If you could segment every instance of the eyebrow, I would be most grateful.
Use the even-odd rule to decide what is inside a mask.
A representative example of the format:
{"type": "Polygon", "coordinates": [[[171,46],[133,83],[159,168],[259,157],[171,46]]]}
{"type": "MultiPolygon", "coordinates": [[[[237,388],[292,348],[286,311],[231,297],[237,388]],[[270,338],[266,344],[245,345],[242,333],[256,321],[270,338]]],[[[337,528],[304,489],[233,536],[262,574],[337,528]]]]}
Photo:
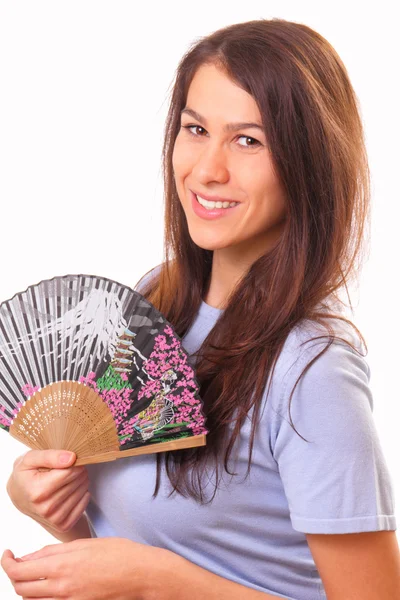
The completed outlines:
{"type": "MultiPolygon", "coordinates": [[[[246,128],[255,128],[259,129],[264,133],[264,129],[261,124],[252,122],[239,122],[235,123],[229,123],[224,126],[223,131],[235,131],[246,128]]],[[[202,124],[207,125],[206,119],[199,114],[199,113],[192,109],[186,107],[181,111],[181,115],[183,114],[187,114],[191,116],[197,120],[202,124]]]]}

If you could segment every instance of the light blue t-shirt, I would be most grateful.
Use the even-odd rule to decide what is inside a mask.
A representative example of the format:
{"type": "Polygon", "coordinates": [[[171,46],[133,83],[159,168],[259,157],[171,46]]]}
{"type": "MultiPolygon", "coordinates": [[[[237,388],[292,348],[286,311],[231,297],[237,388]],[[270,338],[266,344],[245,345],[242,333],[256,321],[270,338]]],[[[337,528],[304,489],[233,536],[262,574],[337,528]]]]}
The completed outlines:
{"type": "MultiPolygon", "coordinates": [[[[129,457],[112,462],[88,465],[91,499],[86,511],[93,537],[117,536],[167,549],[216,574],[253,589],[291,600],[321,600],[327,598],[304,533],[334,534],[396,529],[393,487],[372,416],[373,400],[369,385],[370,371],[366,361],[343,342],[334,342],[324,355],[316,360],[299,382],[293,395],[290,410],[293,424],[299,433],[312,443],[305,442],[290,426],[288,403],[290,393],[298,376],[311,358],[320,352],[327,341],[311,341],[300,347],[301,342],[324,332],[309,321],[294,328],[288,336],[277,362],[268,399],[264,401],[255,438],[250,475],[245,481],[251,425],[251,413],[242,428],[229,464],[238,475],[231,477],[225,471],[222,484],[211,504],[201,505],[192,499],[176,495],[166,497],[171,487],[164,471],[158,496],[152,499],[156,476],[156,454],[129,457]]],[[[197,349],[223,312],[202,302],[195,321],[181,341],[190,355],[197,349]]],[[[356,347],[360,347],[350,327],[342,330],[356,347]]],[[[209,489],[205,477],[205,491],[209,489]]]]}

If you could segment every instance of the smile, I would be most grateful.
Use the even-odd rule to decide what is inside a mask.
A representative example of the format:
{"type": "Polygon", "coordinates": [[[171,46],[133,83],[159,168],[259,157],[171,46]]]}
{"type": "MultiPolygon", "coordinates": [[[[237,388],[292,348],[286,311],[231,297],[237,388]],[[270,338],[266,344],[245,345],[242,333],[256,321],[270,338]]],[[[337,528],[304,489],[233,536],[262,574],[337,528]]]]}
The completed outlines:
{"type": "Polygon", "coordinates": [[[195,214],[201,218],[208,220],[230,215],[240,203],[236,202],[228,202],[224,203],[220,202],[213,202],[205,200],[198,196],[190,190],[192,207],[195,214]],[[224,207],[224,204],[227,204],[227,207],[224,207]]]}

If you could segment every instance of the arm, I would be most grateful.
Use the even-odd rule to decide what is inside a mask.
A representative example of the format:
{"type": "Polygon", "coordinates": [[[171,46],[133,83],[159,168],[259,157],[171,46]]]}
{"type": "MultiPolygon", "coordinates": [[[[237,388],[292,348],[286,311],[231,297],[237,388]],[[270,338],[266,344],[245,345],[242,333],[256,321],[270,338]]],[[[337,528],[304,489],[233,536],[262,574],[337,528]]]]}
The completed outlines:
{"type": "Polygon", "coordinates": [[[147,578],[150,588],[144,591],[143,600],[189,600],[204,600],[205,597],[209,600],[282,600],[282,596],[277,596],[252,589],[213,573],[168,550],[163,550],[154,566],[152,576],[147,578]]]}
{"type": "MultiPolygon", "coordinates": [[[[395,531],[390,530],[348,534],[306,534],[308,543],[327,595],[327,600],[398,600],[400,596],[400,553],[395,531]]],[[[148,582],[151,587],[144,592],[143,600],[161,599],[166,600],[204,600],[276,600],[281,597],[258,591],[219,576],[194,564],[180,556],[169,551],[164,551],[164,560],[160,556],[156,563],[155,572],[148,582]]]]}
{"type": "Polygon", "coordinates": [[[161,548],[133,542],[126,538],[106,537],[87,540],[76,540],[66,544],[49,545],[36,552],[17,558],[7,549],[1,558],[1,566],[13,583],[16,593],[24,597],[59,598],[76,598],[79,590],[79,598],[111,598],[129,600],[240,600],[282,600],[282,596],[266,594],[236,583],[214,574],[194,564],[171,551],[161,548]]]}
{"type": "Polygon", "coordinates": [[[391,530],[378,531],[348,534],[306,534],[307,540],[316,565],[324,585],[328,600],[398,600],[400,596],[400,553],[395,531],[391,530]]]}

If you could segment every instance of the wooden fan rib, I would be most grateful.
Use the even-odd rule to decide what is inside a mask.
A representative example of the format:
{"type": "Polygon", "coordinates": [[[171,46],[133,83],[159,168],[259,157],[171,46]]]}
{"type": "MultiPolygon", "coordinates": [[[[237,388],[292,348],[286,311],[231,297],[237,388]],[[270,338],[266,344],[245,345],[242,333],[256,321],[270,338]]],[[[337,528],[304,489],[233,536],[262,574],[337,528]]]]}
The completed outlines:
{"type": "Polygon", "coordinates": [[[49,448],[71,450],[82,456],[90,455],[98,450],[115,451],[119,448],[118,436],[115,423],[108,407],[94,390],[78,382],[56,382],[36,392],[21,409],[10,428],[10,433],[15,437],[30,447],[49,448]]]}
{"type": "Polygon", "coordinates": [[[150,444],[142,447],[119,451],[100,454],[89,457],[79,458],[75,461],[74,466],[78,466],[88,464],[95,464],[101,462],[108,462],[132,456],[157,453],[166,451],[170,451],[187,448],[198,447],[206,445],[206,435],[200,435],[198,436],[191,436],[177,440],[173,440],[169,442],[163,442],[156,444],[150,444]]]}

